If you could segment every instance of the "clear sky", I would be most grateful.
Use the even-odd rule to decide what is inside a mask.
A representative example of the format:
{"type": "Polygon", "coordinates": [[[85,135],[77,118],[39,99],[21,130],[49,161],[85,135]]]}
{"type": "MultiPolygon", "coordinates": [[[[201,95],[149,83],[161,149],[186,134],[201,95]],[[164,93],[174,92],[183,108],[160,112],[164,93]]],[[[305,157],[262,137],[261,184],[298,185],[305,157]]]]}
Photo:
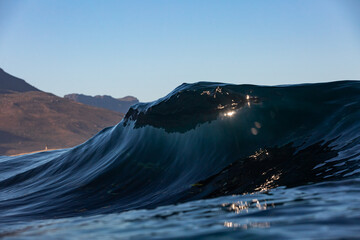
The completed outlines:
{"type": "Polygon", "coordinates": [[[266,85],[329,81],[345,79],[360,79],[360,1],[354,0],[270,0],[233,0],[178,0],[146,0],[142,1],[134,0],[0,0],[0,67],[9,73],[22,78],[42,90],[61,96],[70,93],[81,93],[91,95],[101,95],[106,94],[118,97],[133,95],[144,101],[155,100],[165,95],[183,82],[214,81],[241,84],[245,83],[266,85]]]}

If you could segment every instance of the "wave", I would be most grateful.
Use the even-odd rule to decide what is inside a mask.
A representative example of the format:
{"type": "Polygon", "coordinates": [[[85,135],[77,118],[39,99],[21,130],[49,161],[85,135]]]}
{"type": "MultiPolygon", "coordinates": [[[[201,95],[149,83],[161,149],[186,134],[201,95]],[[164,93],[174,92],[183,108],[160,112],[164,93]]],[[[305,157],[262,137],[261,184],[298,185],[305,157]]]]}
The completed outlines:
{"type": "Polygon", "coordinates": [[[132,106],[122,121],[115,126],[104,129],[88,141],[74,148],[12,157],[0,156],[0,208],[2,212],[1,222],[25,221],[29,219],[38,219],[111,213],[143,208],[153,208],[157,206],[228,195],[266,191],[281,186],[289,188],[326,181],[334,181],[359,177],[360,143],[360,81],[342,81],[338,82],[267,87],[263,86],[200,82],[193,84],[183,84],[162,99],[149,103],[140,103],[132,106]]]}

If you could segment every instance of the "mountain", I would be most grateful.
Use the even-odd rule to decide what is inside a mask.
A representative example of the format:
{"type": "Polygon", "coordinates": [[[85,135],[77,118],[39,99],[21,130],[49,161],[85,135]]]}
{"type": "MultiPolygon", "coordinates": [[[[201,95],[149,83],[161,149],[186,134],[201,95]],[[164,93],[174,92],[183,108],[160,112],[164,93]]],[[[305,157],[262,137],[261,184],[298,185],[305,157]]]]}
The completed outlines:
{"type": "Polygon", "coordinates": [[[110,96],[106,95],[101,96],[99,95],[95,96],[91,96],[80,94],[68,94],[63,97],[69,99],[88,105],[103,108],[118,112],[123,113],[125,114],[132,105],[138,103],[139,101],[138,99],[132,96],[128,96],[121,98],[114,98],[110,96]]]}
{"type": "Polygon", "coordinates": [[[4,93],[17,92],[39,91],[41,91],[40,90],[27,83],[23,80],[19,78],[13,76],[7,73],[2,69],[0,67],[0,93],[4,93]]]}
{"type": "Polygon", "coordinates": [[[42,150],[72,147],[85,141],[104,128],[110,126],[117,124],[122,118],[123,114],[105,109],[89,106],[56,96],[50,93],[43,92],[20,79],[1,71],[0,76],[0,155],[10,155],[42,150]]]}

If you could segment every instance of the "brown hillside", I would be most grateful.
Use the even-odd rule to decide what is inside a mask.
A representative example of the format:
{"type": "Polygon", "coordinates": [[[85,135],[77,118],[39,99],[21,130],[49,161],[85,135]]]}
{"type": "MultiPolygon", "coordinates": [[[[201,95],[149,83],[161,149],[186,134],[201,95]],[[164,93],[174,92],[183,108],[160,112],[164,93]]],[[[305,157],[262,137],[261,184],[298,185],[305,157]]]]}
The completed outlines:
{"type": "Polygon", "coordinates": [[[85,141],[102,129],[116,124],[122,119],[123,114],[108,110],[85,105],[47,93],[38,91],[31,91],[29,92],[17,92],[0,94],[0,155],[10,155],[41,150],[46,148],[51,149],[71,147],[79,144],[85,141]]]}

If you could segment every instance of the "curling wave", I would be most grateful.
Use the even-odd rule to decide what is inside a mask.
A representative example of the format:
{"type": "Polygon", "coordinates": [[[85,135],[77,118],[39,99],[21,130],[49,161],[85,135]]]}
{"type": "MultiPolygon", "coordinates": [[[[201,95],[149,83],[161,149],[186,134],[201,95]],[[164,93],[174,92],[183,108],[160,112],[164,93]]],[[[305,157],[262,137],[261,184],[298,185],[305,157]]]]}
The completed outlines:
{"type": "Polygon", "coordinates": [[[110,213],[143,208],[153,208],[158,206],[227,195],[267,191],[278,186],[293,187],[327,181],[335,181],[359,177],[360,143],[360,81],[342,81],[338,82],[273,87],[202,82],[193,84],[183,84],[162,99],[149,103],[140,103],[131,107],[125,117],[118,125],[105,129],[86,142],[74,148],[13,157],[0,156],[0,196],[1,222],[110,213]]]}

